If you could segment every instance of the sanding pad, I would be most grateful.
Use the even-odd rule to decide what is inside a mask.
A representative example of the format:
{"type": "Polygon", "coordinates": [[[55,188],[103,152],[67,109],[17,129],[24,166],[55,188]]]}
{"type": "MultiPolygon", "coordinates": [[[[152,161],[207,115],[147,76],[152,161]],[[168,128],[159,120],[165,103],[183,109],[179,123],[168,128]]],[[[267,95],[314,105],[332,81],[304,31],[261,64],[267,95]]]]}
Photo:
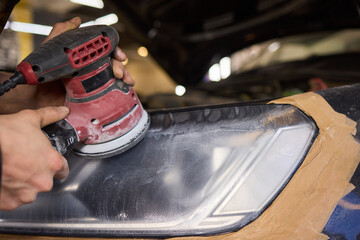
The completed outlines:
{"type": "Polygon", "coordinates": [[[136,145],[139,141],[140,142],[145,135],[150,125],[150,118],[147,112],[143,110],[142,116],[137,125],[133,128],[127,133],[117,138],[103,143],[95,144],[85,144],[80,142],[74,147],[73,152],[78,155],[85,157],[94,158],[99,158],[110,157],[122,153],[136,145]]]}

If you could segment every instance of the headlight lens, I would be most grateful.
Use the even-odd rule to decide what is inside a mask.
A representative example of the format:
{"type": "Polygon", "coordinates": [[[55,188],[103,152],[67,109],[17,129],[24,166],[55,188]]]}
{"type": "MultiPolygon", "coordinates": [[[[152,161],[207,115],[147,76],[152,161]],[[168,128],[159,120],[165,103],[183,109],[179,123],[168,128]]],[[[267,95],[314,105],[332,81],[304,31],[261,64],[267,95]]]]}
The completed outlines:
{"type": "Polygon", "coordinates": [[[0,212],[0,231],[8,233],[84,236],[156,236],[161,237],[187,235],[213,234],[237,230],[256,218],[279,194],[303,160],[317,133],[317,128],[313,121],[296,108],[289,105],[265,105],[237,106],[228,106],[171,112],[152,113],[151,128],[143,141],[129,151],[117,156],[106,159],[90,160],[73,155],[69,159],[71,173],[65,181],[56,182],[52,192],[40,194],[35,202],[10,212],[0,212]]]}

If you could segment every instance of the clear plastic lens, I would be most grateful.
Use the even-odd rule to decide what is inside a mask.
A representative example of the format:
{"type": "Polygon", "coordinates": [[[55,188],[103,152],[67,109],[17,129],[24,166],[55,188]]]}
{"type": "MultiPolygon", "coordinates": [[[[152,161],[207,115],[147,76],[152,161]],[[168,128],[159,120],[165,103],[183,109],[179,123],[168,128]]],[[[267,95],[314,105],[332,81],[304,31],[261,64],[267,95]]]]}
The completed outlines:
{"type": "Polygon", "coordinates": [[[252,106],[229,106],[210,109],[206,108],[188,111],[156,113],[152,115],[152,124],[148,133],[142,142],[126,153],[106,159],[90,160],[72,155],[69,159],[71,173],[64,182],[56,182],[52,192],[41,194],[35,202],[12,212],[0,212],[0,232],[28,233],[35,231],[39,234],[82,236],[92,234],[92,236],[173,236],[210,234],[226,232],[239,229],[261,214],[282,190],[304,158],[317,132],[315,124],[299,110],[294,107],[285,105],[256,105],[252,106]]]}

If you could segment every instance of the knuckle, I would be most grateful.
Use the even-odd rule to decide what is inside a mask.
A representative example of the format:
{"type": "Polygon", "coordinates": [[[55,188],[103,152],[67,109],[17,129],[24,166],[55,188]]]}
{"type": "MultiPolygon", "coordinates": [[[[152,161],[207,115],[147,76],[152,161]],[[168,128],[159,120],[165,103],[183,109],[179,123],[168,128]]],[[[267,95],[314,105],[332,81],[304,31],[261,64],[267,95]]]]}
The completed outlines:
{"type": "Polygon", "coordinates": [[[6,210],[8,211],[13,210],[20,206],[21,204],[19,202],[15,201],[10,201],[12,202],[7,202],[6,204],[2,204],[1,207],[2,210],[6,210]]]}
{"type": "Polygon", "coordinates": [[[57,112],[57,108],[49,106],[43,108],[41,109],[45,114],[45,112],[48,113],[53,114],[57,112]]]}
{"type": "Polygon", "coordinates": [[[23,110],[18,113],[20,116],[21,117],[31,118],[35,118],[37,117],[37,113],[36,115],[35,111],[28,109],[24,109],[26,110],[23,110]]]}
{"type": "Polygon", "coordinates": [[[51,180],[43,181],[40,183],[38,183],[37,190],[38,188],[39,192],[47,192],[51,190],[53,186],[53,183],[52,178],[51,180]]]}
{"type": "Polygon", "coordinates": [[[64,25],[64,23],[62,22],[57,22],[59,23],[55,23],[53,26],[53,30],[54,29],[62,28],[64,25]]]}
{"type": "Polygon", "coordinates": [[[34,192],[28,192],[24,194],[20,194],[19,197],[20,202],[24,204],[33,202],[34,200],[35,202],[36,196],[37,194],[34,192]]]}
{"type": "Polygon", "coordinates": [[[36,110],[25,109],[25,110],[20,111],[18,116],[21,120],[30,122],[35,123],[40,123],[41,119],[41,114],[36,110]]]}
{"type": "Polygon", "coordinates": [[[134,84],[134,80],[133,80],[131,75],[130,74],[127,70],[124,71],[124,75],[123,79],[129,83],[134,84]]]}
{"type": "Polygon", "coordinates": [[[125,69],[124,70],[124,77],[129,78],[131,78],[131,76],[129,72],[125,69]]]}
{"type": "Polygon", "coordinates": [[[48,156],[50,163],[50,169],[55,172],[56,172],[64,168],[64,162],[62,157],[58,151],[54,150],[49,154],[49,158],[48,156]]]}
{"type": "Polygon", "coordinates": [[[120,79],[124,77],[124,70],[121,68],[114,68],[114,73],[117,78],[120,79]]]}

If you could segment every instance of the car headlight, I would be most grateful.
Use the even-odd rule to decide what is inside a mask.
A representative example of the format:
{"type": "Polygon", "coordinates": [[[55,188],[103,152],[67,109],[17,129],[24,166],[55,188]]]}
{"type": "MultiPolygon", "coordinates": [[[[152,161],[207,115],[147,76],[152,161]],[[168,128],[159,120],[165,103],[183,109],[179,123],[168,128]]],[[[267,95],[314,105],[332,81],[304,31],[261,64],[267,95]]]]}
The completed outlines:
{"type": "Polygon", "coordinates": [[[35,202],[10,212],[0,212],[0,232],[6,233],[84,236],[156,236],[161,237],[223,233],[241,228],[260,215],[282,190],[300,165],[317,134],[317,128],[313,121],[298,109],[290,105],[253,105],[247,106],[230,105],[224,106],[152,113],[151,126],[144,140],[135,147],[120,155],[106,159],[90,160],[73,155],[68,158],[71,170],[68,179],[56,182],[51,193],[41,193],[35,202]]]}

